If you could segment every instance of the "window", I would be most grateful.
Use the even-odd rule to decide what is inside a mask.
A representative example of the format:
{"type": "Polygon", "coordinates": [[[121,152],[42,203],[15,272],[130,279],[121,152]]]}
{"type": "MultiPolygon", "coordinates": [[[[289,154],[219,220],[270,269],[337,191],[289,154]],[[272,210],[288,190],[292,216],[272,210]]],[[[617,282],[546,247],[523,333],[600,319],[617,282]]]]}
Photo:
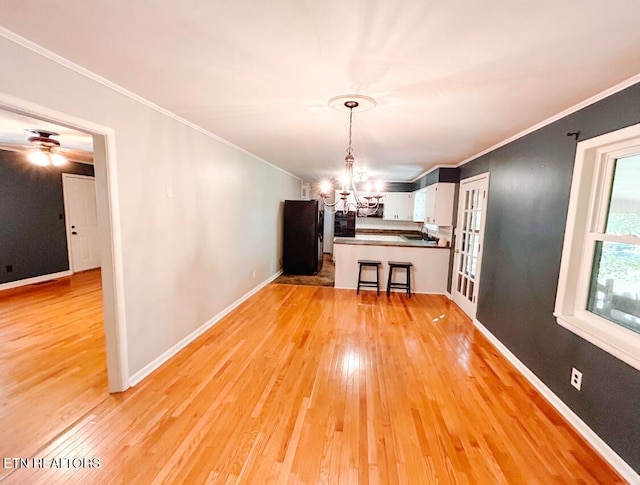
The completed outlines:
{"type": "Polygon", "coordinates": [[[579,143],[577,149],[555,311],[558,323],[640,370],[640,124],[579,143]]]}

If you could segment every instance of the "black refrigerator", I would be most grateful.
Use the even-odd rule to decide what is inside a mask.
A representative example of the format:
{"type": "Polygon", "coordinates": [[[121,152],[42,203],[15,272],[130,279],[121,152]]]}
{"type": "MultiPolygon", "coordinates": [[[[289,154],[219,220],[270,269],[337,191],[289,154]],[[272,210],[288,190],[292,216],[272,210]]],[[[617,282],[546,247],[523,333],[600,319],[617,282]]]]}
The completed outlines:
{"type": "Polygon", "coordinates": [[[323,261],[323,229],[324,213],[321,209],[318,200],[285,200],[284,205],[283,269],[285,274],[302,275],[313,275],[318,273],[322,267],[323,261]]]}

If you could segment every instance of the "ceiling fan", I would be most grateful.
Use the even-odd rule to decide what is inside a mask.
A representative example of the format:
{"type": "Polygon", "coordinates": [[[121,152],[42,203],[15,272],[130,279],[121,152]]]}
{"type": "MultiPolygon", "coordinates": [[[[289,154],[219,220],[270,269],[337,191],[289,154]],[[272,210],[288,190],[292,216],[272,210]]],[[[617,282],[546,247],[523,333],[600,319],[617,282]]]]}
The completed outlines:
{"type": "Polygon", "coordinates": [[[27,156],[28,160],[32,163],[39,166],[52,166],[56,167],[64,165],[68,162],[67,158],[59,152],[60,142],[51,136],[59,136],[59,134],[51,131],[41,130],[27,130],[35,135],[27,138],[32,147],[27,156]]]}

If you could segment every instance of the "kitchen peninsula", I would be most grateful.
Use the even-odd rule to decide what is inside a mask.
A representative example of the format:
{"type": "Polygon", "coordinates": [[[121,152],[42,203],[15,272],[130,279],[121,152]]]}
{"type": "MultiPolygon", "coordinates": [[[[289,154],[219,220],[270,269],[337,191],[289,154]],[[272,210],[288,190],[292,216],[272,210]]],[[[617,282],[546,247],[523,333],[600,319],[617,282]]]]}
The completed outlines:
{"type": "MultiPolygon", "coordinates": [[[[446,290],[450,256],[450,247],[439,247],[435,242],[418,239],[411,239],[400,235],[359,234],[354,237],[335,237],[333,251],[335,262],[335,288],[356,289],[358,277],[358,260],[378,260],[382,262],[380,273],[380,289],[386,288],[388,272],[388,261],[405,261],[413,263],[412,276],[412,293],[445,294],[446,290]]],[[[399,282],[404,275],[399,275],[399,282]]],[[[393,280],[396,281],[396,273],[393,280]]]]}

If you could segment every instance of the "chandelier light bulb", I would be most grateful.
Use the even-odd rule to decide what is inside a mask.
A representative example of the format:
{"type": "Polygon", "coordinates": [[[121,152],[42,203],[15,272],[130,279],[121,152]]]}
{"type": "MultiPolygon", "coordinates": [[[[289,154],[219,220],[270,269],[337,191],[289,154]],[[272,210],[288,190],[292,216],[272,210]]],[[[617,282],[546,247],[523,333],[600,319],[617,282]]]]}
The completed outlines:
{"type": "Polygon", "coordinates": [[[328,195],[330,192],[332,187],[330,183],[327,181],[325,180],[320,183],[320,193],[324,195],[328,195]]]}
{"type": "Polygon", "coordinates": [[[351,186],[351,181],[348,173],[344,172],[346,173],[343,173],[340,179],[343,192],[345,190],[349,190],[351,186]]]}

